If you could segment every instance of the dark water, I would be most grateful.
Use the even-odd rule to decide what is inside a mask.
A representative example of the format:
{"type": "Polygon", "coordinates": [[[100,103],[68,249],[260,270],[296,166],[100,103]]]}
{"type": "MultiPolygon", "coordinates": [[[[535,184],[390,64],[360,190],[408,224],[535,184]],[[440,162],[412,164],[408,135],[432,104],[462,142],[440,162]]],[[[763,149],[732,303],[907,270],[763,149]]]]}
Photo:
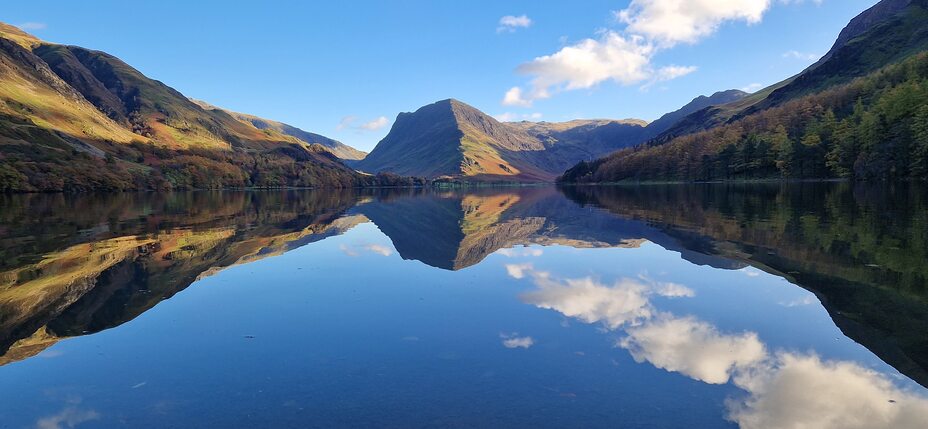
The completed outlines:
{"type": "Polygon", "coordinates": [[[928,191],[913,185],[806,184],[493,189],[468,192],[385,191],[377,192],[237,192],[85,196],[33,195],[0,197],[0,428],[145,427],[569,427],[928,428],[928,250],[928,191]]]}

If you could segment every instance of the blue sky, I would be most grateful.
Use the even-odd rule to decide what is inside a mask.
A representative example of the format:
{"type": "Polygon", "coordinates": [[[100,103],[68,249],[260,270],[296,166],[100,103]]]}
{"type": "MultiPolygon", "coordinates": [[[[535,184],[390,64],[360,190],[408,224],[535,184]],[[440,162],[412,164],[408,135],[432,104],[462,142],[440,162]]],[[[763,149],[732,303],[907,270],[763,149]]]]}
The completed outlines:
{"type": "Polygon", "coordinates": [[[579,118],[637,118],[652,120],[700,95],[731,88],[751,88],[771,84],[802,70],[826,52],[848,21],[877,0],[741,0],[493,1],[450,2],[440,1],[267,2],[263,4],[213,1],[140,1],[128,6],[122,1],[71,2],[36,0],[5,5],[0,20],[22,26],[43,39],[106,51],[188,95],[230,109],[278,120],[340,140],[367,151],[388,132],[396,114],[445,98],[455,97],[497,117],[557,121],[579,118]]]}

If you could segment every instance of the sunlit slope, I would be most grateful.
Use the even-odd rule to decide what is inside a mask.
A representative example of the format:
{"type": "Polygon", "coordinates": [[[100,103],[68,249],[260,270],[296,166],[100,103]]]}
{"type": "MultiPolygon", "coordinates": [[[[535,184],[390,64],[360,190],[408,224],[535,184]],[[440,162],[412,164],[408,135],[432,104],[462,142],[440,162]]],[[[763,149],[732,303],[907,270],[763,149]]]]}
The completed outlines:
{"type": "Polygon", "coordinates": [[[834,45],[820,60],[800,73],[732,103],[704,108],[683,118],[658,137],[660,141],[708,129],[734,121],[743,117],[834,86],[845,84],[856,78],[870,74],[889,64],[897,62],[928,48],[928,0],[883,0],[850,21],[838,36],[834,45]]]}
{"type": "Polygon", "coordinates": [[[138,189],[300,186],[346,187],[367,184],[375,179],[362,176],[342,164],[332,152],[337,150],[345,156],[359,156],[357,152],[333,140],[271,121],[245,120],[222,110],[203,108],[172,88],[149,77],[112,55],[79,47],[47,43],[7,24],[0,24],[0,191],[69,191],[99,189],[138,189]]]}
{"type": "Polygon", "coordinates": [[[412,113],[401,113],[389,133],[365,159],[355,164],[363,172],[392,172],[398,174],[433,178],[445,176],[467,180],[509,182],[550,181],[567,166],[580,160],[602,155],[618,148],[637,143],[645,124],[641,121],[581,120],[564,123],[504,123],[460,101],[449,99],[425,106],[412,113]]]}
{"type": "Polygon", "coordinates": [[[307,244],[340,234],[368,220],[362,216],[340,217],[340,213],[353,202],[352,197],[325,202],[300,199],[300,203],[294,207],[269,206],[254,225],[256,213],[236,212],[230,216],[222,210],[207,208],[202,219],[178,218],[179,222],[202,223],[199,227],[169,228],[158,232],[92,240],[40,255],[38,262],[26,262],[0,272],[0,365],[35,355],[61,339],[107,329],[129,321],[189,286],[192,282],[231,266],[278,255],[307,244]],[[306,203],[321,203],[322,207],[306,203]]]}
{"type": "Polygon", "coordinates": [[[311,144],[317,144],[322,146],[339,158],[345,160],[359,160],[365,157],[366,153],[333,139],[318,134],[312,133],[284,123],[248,114],[231,111],[217,107],[203,101],[197,100],[190,100],[204,109],[209,111],[216,110],[223,112],[244,123],[264,131],[270,135],[274,133],[295,138],[303,142],[311,144]]]}
{"type": "Polygon", "coordinates": [[[884,0],[852,20],[839,37],[832,50],[818,62],[797,76],[733,103],[707,108],[686,117],[669,131],[646,146],[620,151],[591,162],[580,163],[563,174],[564,182],[665,181],[701,181],[743,179],[814,179],[851,177],[869,179],[928,178],[928,90],[924,85],[928,45],[928,0],[884,0]]]}

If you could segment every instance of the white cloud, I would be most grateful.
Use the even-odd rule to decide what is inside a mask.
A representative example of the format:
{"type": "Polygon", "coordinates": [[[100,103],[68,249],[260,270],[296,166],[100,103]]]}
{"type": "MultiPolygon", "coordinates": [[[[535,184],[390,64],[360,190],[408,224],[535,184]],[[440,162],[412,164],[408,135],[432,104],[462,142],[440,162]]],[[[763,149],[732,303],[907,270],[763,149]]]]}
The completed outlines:
{"type": "Polygon", "coordinates": [[[601,83],[609,81],[628,86],[642,84],[643,90],[656,83],[675,79],[695,72],[697,67],[673,65],[660,67],[653,64],[654,55],[682,43],[693,44],[714,33],[726,22],[759,23],[773,3],[796,3],[802,0],[632,0],[627,8],[614,12],[617,21],[626,26],[620,31],[615,30],[601,31],[597,38],[589,38],[564,47],[552,54],[539,57],[518,67],[516,72],[532,76],[528,89],[517,87],[509,89],[503,99],[503,105],[530,107],[533,101],[548,98],[556,92],[591,88],[601,83]]]}
{"type": "Polygon", "coordinates": [[[337,130],[352,129],[359,131],[376,131],[383,128],[389,124],[389,120],[386,116],[381,116],[370,121],[361,124],[357,124],[358,116],[350,115],[342,118],[336,128],[337,130]]]}
{"type": "Polygon", "coordinates": [[[356,257],[360,255],[354,250],[348,246],[343,244],[341,244],[338,249],[346,255],[352,257],[356,257]]]}
{"type": "Polygon", "coordinates": [[[647,297],[649,290],[648,286],[635,280],[624,279],[609,287],[590,278],[572,279],[561,281],[552,280],[546,273],[533,272],[533,278],[539,290],[526,293],[521,296],[522,301],[540,308],[555,310],[569,317],[574,317],[586,323],[602,323],[612,330],[628,323],[635,323],[651,317],[652,310],[647,297]]]}
{"type": "MultiPolygon", "coordinates": [[[[647,90],[654,85],[658,83],[667,81],[682,77],[695,72],[698,68],[694,66],[677,66],[673,65],[669,66],[663,67],[654,72],[650,80],[641,87],[642,90],[647,90]]],[[[663,91],[667,89],[666,87],[662,87],[663,91]]]]}
{"type": "Polygon", "coordinates": [[[348,246],[350,245],[341,244],[339,246],[339,250],[349,257],[356,257],[360,256],[360,250],[368,251],[385,257],[393,254],[393,249],[387,246],[378,244],[368,244],[348,246]]]}
{"type": "MultiPolygon", "coordinates": [[[[514,113],[508,112],[507,112],[500,114],[492,116],[498,121],[503,122],[511,122],[516,120],[519,116],[519,115],[514,113]]],[[[504,249],[507,250],[509,249],[504,249]]]]}
{"type": "Polygon", "coordinates": [[[42,30],[47,28],[47,24],[40,22],[24,22],[16,26],[23,30],[42,30]]]}
{"type": "Polygon", "coordinates": [[[760,22],[764,13],[770,6],[772,0],[633,0],[628,8],[615,13],[618,20],[627,25],[626,32],[644,36],[661,46],[671,47],[680,43],[692,44],[715,32],[721,24],[727,21],[744,21],[751,24],[760,22]]]}
{"type": "Polygon", "coordinates": [[[36,428],[41,429],[50,429],[73,428],[83,423],[99,419],[100,415],[96,411],[90,410],[82,410],[72,406],[68,406],[62,410],[57,414],[41,418],[36,423],[36,428]]]}
{"type": "Polygon", "coordinates": [[[660,81],[665,81],[675,79],[695,72],[698,68],[694,66],[677,66],[673,65],[660,68],[657,72],[655,80],[660,81]]]}
{"type": "Polygon", "coordinates": [[[667,282],[656,282],[642,275],[637,279],[621,279],[608,286],[589,277],[573,279],[555,279],[548,272],[536,270],[532,264],[506,265],[508,275],[520,279],[530,276],[538,290],[522,294],[520,298],[523,302],[542,308],[554,310],[587,323],[601,323],[610,329],[617,329],[624,325],[637,325],[648,320],[656,313],[648,298],[655,294],[671,298],[694,297],[695,293],[692,289],[679,284],[667,282]]]}
{"type": "Polygon", "coordinates": [[[526,349],[531,347],[534,343],[534,338],[527,336],[523,337],[519,337],[517,332],[512,334],[500,334],[502,341],[503,346],[511,349],[518,348],[522,348],[526,349]]]}
{"type": "Polygon", "coordinates": [[[805,356],[782,352],[776,358],[776,363],[745,372],[735,378],[735,383],[750,394],[741,401],[728,400],[729,418],[743,429],[761,429],[813,428],[822,429],[907,428],[924,428],[928,418],[928,399],[898,388],[885,376],[852,362],[826,362],[815,356],[805,356]]]}
{"type": "Polygon", "coordinates": [[[496,252],[504,256],[512,258],[513,257],[537,257],[542,256],[544,252],[542,248],[534,247],[520,246],[522,247],[509,248],[501,249],[496,252]]]}
{"type": "Polygon", "coordinates": [[[646,361],[659,368],[681,373],[695,379],[711,384],[726,384],[736,369],[742,369],[761,362],[766,356],[765,348],[755,333],[748,332],[736,335],[721,334],[714,326],[691,317],[679,318],[664,315],[637,326],[626,329],[628,336],[619,342],[620,346],[628,350],[638,363],[646,361]]]}
{"type": "Polygon", "coordinates": [[[364,247],[365,249],[374,253],[384,256],[388,256],[392,255],[393,251],[392,249],[386,246],[377,244],[369,244],[364,247]]]}
{"type": "Polygon", "coordinates": [[[532,104],[532,100],[528,99],[523,96],[523,92],[521,88],[517,87],[510,88],[505,94],[502,101],[502,105],[508,106],[531,107],[532,104]]]}
{"type": "MultiPolygon", "coordinates": [[[[494,116],[494,118],[501,122],[511,122],[527,120],[530,121],[536,121],[542,118],[542,114],[537,112],[525,114],[521,114],[510,112],[507,112],[494,116]]],[[[540,252],[542,250],[536,249],[540,252]]]]}
{"type": "Polygon", "coordinates": [[[527,28],[532,25],[532,20],[524,14],[523,15],[517,16],[508,15],[503,17],[499,21],[499,25],[497,28],[497,33],[510,32],[514,32],[520,28],[527,28]]]}
{"type": "Polygon", "coordinates": [[[342,130],[351,127],[353,123],[357,120],[357,116],[350,115],[342,118],[339,123],[336,127],[337,130],[342,130]]]}
{"type": "Polygon", "coordinates": [[[809,305],[818,304],[819,302],[815,295],[811,293],[800,298],[785,302],[781,302],[780,304],[786,307],[794,307],[805,306],[809,305]]]}
{"type": "MultiPolygon", "coordinates": [[[[752,83],[740,88],[740,90],[749,93],[753,93],[765,87],[765,85],[760,83],[752,83]]],[[[749,276],[757,276],[760,274],[756,272],[751,272],[746,274],[749,276]]]]}
{"type": "Polygon", "coordinates": [[[524,264],[509,264],[505,265],[506,270],[508,275],[516,279],[521,279],[525,277],[527,273],[533,269],[533,265],[529,263],[524,264]]]}
{"type": "Polygon", "coordinates": [[[817,54],[800,52],[795,50],[791,50],[782,54],[782,58],[802,60],[807,61],[816,61],[820,56],[817,54]]]}
{"type": "Polygon", "coordinates": [[[506,94],[503,100],[503,105],[528,106],[535,100],[549,98],[553,92],[566,90],[587,89],[609,80],[625,85],[644,82],[656,74],[651,68],[651,59],[655,48],[637,36],[627,37],[615,32],[605,32],[599,39],[586,39],[573,45],[567,46],[553,54],[536,58],[530,62],[521,65],[518,69],[518,73],[534,76],[531,82],[531,91],[526,94],[520,87],[511,88],[506,94]]]}
{"type": "Polygon", "coordinates": [[[381,116],[373,120],[360,125],[360,129],[361,128],[365,130],[372,131],[378,130],[383,128],[390,122],[385,116],[381,116]]]}
{"type": "Polygon", "coordinates": [[[695,297],[695,291],[685,286],[675,283],[667,282],[665,283],[657,283],[656,288],[656,293],[662,296],[672,298],[691,297],[695,297]]]}

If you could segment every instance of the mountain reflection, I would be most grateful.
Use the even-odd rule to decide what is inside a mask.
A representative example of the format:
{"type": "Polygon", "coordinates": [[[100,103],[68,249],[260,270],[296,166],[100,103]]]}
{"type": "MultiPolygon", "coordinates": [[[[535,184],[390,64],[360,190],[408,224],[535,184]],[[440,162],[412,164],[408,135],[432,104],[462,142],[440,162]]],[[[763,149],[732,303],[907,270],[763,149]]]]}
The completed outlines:
{"type": "Polygon", "coordinates": [[[3,231],[0,241],[4,255],[0,283],[0,365],[35,355],[53,344],[60,338],[91,333],[119,325],[134,318],[184,289],[197,279],[222,268],[276,254],[340,233],[365,219],[358,217],[339,217],[356,202],[355,196],[312,193],[187,193],[165,195],[123,194],[101,197],[31,195],[5,200],[2,211],[3,231]]]}
{"type": "MultiPolygon", "coordinates": [[[[272,256],[345,232],[361,223],[372,222],[393,242],[393,248],[377,245],[341,248],[346,256],[367,252],[419,261],[442,270],[461,270],[478,264],[493,253],[541,252],[526,245],[558,245],[578,248],[637,247],[648,241],[680,254],[687,261],[720,269],[740,269],[749,266],[784,277],[815,294],[844,333],[922,385],[928,385],[928,264],[928,193],[914,186],[886,190],[839,184],[802,185],[688,186],[481,189],[468,191],[388,190],[338,193],[313,191],[132,194],[101,196],[31,195],[0,197],[0,365],[36,355],[63,338],[97,332],[123,324],[218,270],[272,256]]],[[[684,285],[629,278],[607,285],[593,279],[559,279],[526,263],[507,265],[510,276],[530,280],[538,287],[522,297],[526,303],[627,333],[621,344],[635,359],[709,383],[735,382],[753,397],[732,410],[732,418],[749,427],[773,427],[763,416],[790,387],[769,387],[792,370],[843,375],[882,385],[862,368],[817,360],[814,356],[785,355],[769,350],[749,333],[724,334],[705,322],[662,312],[649,302],[652,296],[686,300],[695,293],[684,285]],[[759,388],[759,378],[773,380],[759,388]]],[[[901,420],[925,405],[913,399],[911,407],[902,407],[903,394],[885,387],[859,395],[891,394],[897,407],[873,413],[901,420]]],[[[528,340],[514,336],[502,339],[517,347],[528,347],[528,340]]]]}
{"type": "Polygon", "coordinates": [[[928,215],[928,188],[917,185],[872,186],[839,183],[791,185],[774,184],[564,188],[565,195],[583,205],[602,208],[621,218],[645,222],[672,237],[701,237],[698,252],[750,265],[786,278],[816,295],[844,334],[865,346],[881,358],[924,386],[928,386],[928,307],[928,215]]]}

